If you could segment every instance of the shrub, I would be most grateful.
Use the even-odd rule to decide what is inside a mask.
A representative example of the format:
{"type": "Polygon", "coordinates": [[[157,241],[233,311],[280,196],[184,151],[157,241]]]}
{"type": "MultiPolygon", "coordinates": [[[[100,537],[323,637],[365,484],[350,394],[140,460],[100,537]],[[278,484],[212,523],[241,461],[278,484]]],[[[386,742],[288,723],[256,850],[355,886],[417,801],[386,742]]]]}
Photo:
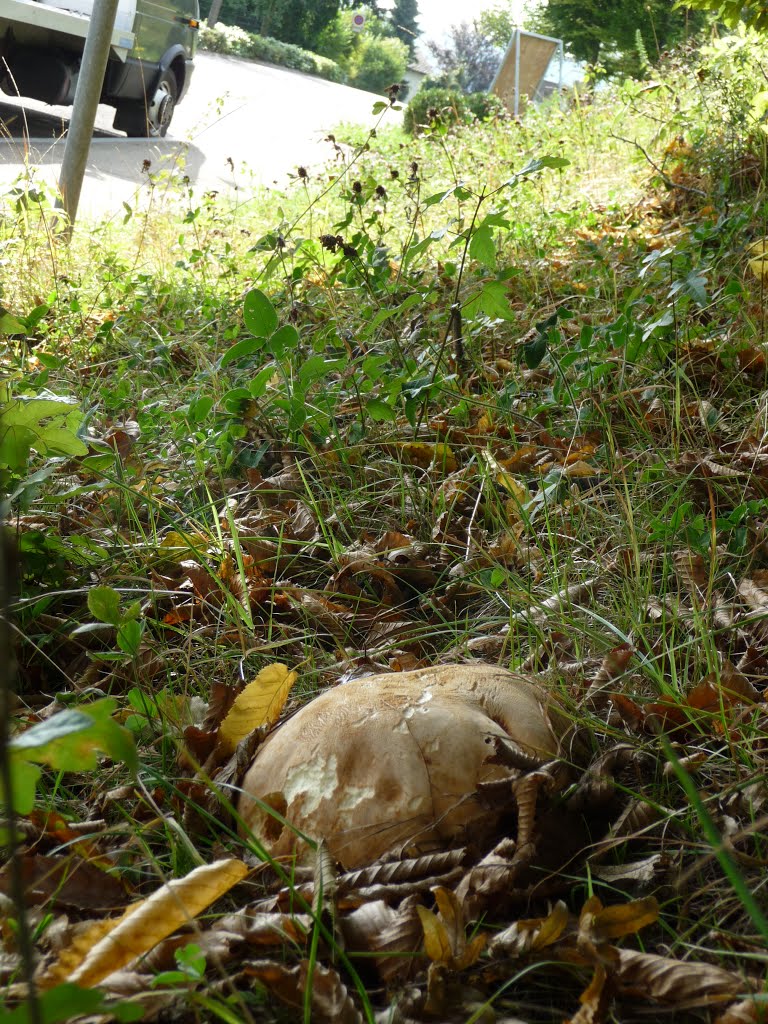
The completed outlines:
{"type": "Polygon", "coordinates": [[[248,32],[236,26],[227,26],[219,23],[213,29],[203,26],[200,31],[199,44],[201,49],[253,59],[271,63],[284,67],[316,75],[335,82],[343,82],[345,76],[338,64],[330,59],[310,52],[292,44],[288,44],[271,38],[248,32]]]}
{"type": "Polygon", "coordinates": [[[353,66],[350,76],[350,83],[359,88],[379,93],[384,92],[392,83],[400,83],[406,73],[409,53],[406,46],[398,38],[369,36],[365,38],[353,57],[353,66]]]}
{"type": "Polygon", "coordinates": [[[465,95],[464,100],[469,111],[475,119],[484,121],[491,120],[497,120],[508,115],[508,111],[502,100],[493,93],[483,92],[476,92],[465,95]]]}
{"type": "Polygon", "coordinates": [[[463,120],[466,112],[465,97],[459,90],[438,87],[426,88],[422,87],[408,104],[404,113],[403,128],[411,134],[419,134],[422,128],[429,125],[433,118],[428,115],[428,111],[437,111],[443,123],[454,124],[463,120]]]}
{"type": "Polygon", "coordinates": [[[406,107],[403,124],[405,130],[411,134],[418,134],[424,126],[428,126],[433,119],[428,113],[436,110],[442,123],[453,124],[473,119],[484,120],[506,116],[506,109],[503,103],[497,96],[484,92],[464,94],[459,88],[433,87],[420,89],[406,107]]]}

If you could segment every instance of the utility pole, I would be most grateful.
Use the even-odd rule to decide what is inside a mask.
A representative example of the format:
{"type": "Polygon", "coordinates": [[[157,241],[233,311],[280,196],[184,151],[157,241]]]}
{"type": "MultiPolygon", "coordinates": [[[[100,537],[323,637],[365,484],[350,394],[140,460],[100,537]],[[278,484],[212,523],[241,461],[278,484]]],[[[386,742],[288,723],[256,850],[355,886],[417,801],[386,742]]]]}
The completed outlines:
{"type": "Polygon", "coordinates": [[[57,208],[63,209],[67,216],[69,234],[75,222],[99,101],[103,84],[119,0],[94,0],[94,4],[75,93],[72,116],[67,134],[59,181],[60,197],[56,204],[57,208]]]}

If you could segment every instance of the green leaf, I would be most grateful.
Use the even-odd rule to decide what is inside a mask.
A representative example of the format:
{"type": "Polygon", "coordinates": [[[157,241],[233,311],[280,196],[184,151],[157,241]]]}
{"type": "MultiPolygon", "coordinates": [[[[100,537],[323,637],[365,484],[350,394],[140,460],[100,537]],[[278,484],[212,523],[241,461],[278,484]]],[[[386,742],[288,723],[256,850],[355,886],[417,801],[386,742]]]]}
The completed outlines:
{"type": "Polygon", "coordinates": [[[544,333],[538,333],[530,340],[524,343],[522,347],[523,356],[526,364],[529,369],[534,369],[538,367],[546,355],[548,344],[548,336],[544,333]]]}
{"type": "Polygon", "coordinates": [[[24,324],[0,305],[0,335],[5,335],[26,334],[26,328],[24,324]]]}
{"type": "MultiPolygon", "coordinates": [[[[27,815],[34,809],[36,786],[41,774],[41,769],[20,757],[11,757],[11,798],[10,802],[16,814],[22,816],[27,815]]],[[[1,784],[0,786],[0,806],[7,807],[9,803],[7,796],[1,784]]]]}
{"type": "Polygon", "coordinates": [[[123,762],[134,772],[137,766],[136,752],[130,733],[111,718],[117,702],[112,698],[104,698],[79,709],[62,711],[11,739],[7,748],[15,755],[20,754],[26,760],[47,764],[54,769],[66,771],[87,771],[96,768],[98,752],[123,762]]]}
{"type": "Polygon", "coordinates": [[[347,360],[343,359],[328,360],[323,356],[319,354],[315,354],[304,361],[299,369],[298,378],[301,384],[305,387],[315,381],[328,376],[331,372],[344,369],[347,360]]]}
{"type": "Polygon", "coordinates": [[[120,609],[121,599],[120,594],[111,587],[104,586],[91,588],[88,594],[87,601],[89,612],[100,622],[106,623],[117,626],[120,624],[122,617],[120,609]]]}
{"type": "Polygon", "coordinates": [[[246,327],[255,337],[266,338],[274,332],[278,324],[278,318],[274,307],[268,297],[258,289],[251,289],[244,298],[243,316],[246,327]]]}
{"type": "Polygon", "coordinates": [[[485,284],[482,289],[468,300],[463,308],[467,316],[475,316],[480,312],[493,319],[503,319],[510,320],[515,317],[510,308],[508,294],[508,287],[503,281],[490,281],[485,284]]]}
{"type": "MultiPolygon", "coordinates": [[[[38,991],[38,1000],[42,1024],[63,1024],[74,1019],[95,1014],[106,1015],[125,1022],[140,1020],[145,1012],[139,1003],[110,1003],[101,992],[94,989],[84,989],[70,983],[64,983],[44,992],[38,991]]],[[[28,1001],[12,1010],[2,1010],[2,1024],[30,1024],[32,1019],[28,1001]]]]}
{"type": "Polygon", "coordinates": [[[274,358],[279,359],[283,357],[287,351],[295,351],[299,343],[299,335],[297,330],[293,325],[287,324],[278,329],[270,338],[266,346],[266,351],[270,353],[274,358]]]}
{"type": "Polygon", "coordinates": [[[543,156],[532,160],[519,171],[514,174],[505,184],[512,186],[515,185],[522,179],[536,175],[543,169],[547,168],[554,169],[561,169],[569,165],[570,161],[563,157],[543,156]]]}
{"type": "Polygon", "coordinates": [[[259,337],[247,338],[235,344],[225,352],[220,361],[221,368],[224,368],[237,360],[251,356],[260,351],[264,345],[264,339],[260,335],[259,337]]]}
{"type": "Polygon", "coordinates": [[[118,630],[116,640],[118,647],[127,654],[133,657],[137,654],[140,646],[143,632],[142,623],[135,620],[129,620],[123,622],[118,630]]]}
{"type": "Polygon", "coordinates": [[[29,450],[34,449],[42,456],[81,456],[87,454],[88,449],[76,433],[82,421],[82,415],[78,407],[69,401],[55,397],[17,398],[5,403],[0,418],[0,463],[18,470],[25,466],[29,450]]]}
{"type": "Polygon", "coordinates": [[[395,412],[388,404],[380,399],[374,398],[368,401],[365,406],[366,412],[374,421],[381,422],[391,422],[395,420],[395,412]]]}
{"type": "Polygon", "coordinates": [[[253,396],[249,390],[240,387],[232,389],[225,394],[222,399],[222,404],[227,411],[233,415],[241,415],[244,407],[252,401],[253,396]]]}
{"type": "Polygon", "coordinates": [[[275,364],[270,364],[262,369],[252,381],[249,385],[249,395],[256,399],[262,397],[266,392],[270,381],[275,373],[275,364]]]}
{"type": "Polygon", "coordinates": [[[496,265],[496,246],[491,228],[486,224],[482,224],[473,234],[469,246],[469,255],[490,269],[495,269],[496,265]]]}
{"type": "Polygon", "coordinates": [[[188,411],[189,419],[198,424],[205,420],[211,411],[214,403],[213,397],[205,396],[190,402],[188,411]]]}

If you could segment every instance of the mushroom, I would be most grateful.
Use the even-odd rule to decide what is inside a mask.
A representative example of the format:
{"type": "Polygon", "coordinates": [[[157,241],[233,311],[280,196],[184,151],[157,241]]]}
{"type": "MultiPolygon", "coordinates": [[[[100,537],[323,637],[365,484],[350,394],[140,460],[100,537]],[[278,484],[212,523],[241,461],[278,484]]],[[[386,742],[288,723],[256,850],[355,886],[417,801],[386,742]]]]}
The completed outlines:
{"type": "Polygon", "coordinates": [[[565,722],[546,693],[526,677],[488,665],[452,665],[399,673],[378,674],[342,684],[323,693],[274,730],[258,750],[244,778],[238,807],[244,833],[251,832],[274,858],[295,855],[300,862],[312,857],[306,838],[325,841],[330,853],[345,870],[353,870],[385,857],[416,856],[457,844],[489,842],[513,801],[483,799],[481,785],[516,778],[522,773],[513,761],[534,766],[557,756],[565,722]]]}

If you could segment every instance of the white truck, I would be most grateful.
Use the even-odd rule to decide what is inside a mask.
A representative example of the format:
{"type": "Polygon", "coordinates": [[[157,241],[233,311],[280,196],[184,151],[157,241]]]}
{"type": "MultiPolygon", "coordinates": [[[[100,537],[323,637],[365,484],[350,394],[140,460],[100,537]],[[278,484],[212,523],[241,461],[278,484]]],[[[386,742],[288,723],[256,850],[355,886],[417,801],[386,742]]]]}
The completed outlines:
{"type": "MultiPolygon", "coordinates": [[[[176,106],[189,86],[199,24],[198,0],[120,0],[100,102],[116,107],[114,127],[136,137],[165,136],[176,106]]],[[[97,0],[0,0],[0,89],[7,94],[40,100],[52,105],[72,105],[91,13],[97,0]]]]}

